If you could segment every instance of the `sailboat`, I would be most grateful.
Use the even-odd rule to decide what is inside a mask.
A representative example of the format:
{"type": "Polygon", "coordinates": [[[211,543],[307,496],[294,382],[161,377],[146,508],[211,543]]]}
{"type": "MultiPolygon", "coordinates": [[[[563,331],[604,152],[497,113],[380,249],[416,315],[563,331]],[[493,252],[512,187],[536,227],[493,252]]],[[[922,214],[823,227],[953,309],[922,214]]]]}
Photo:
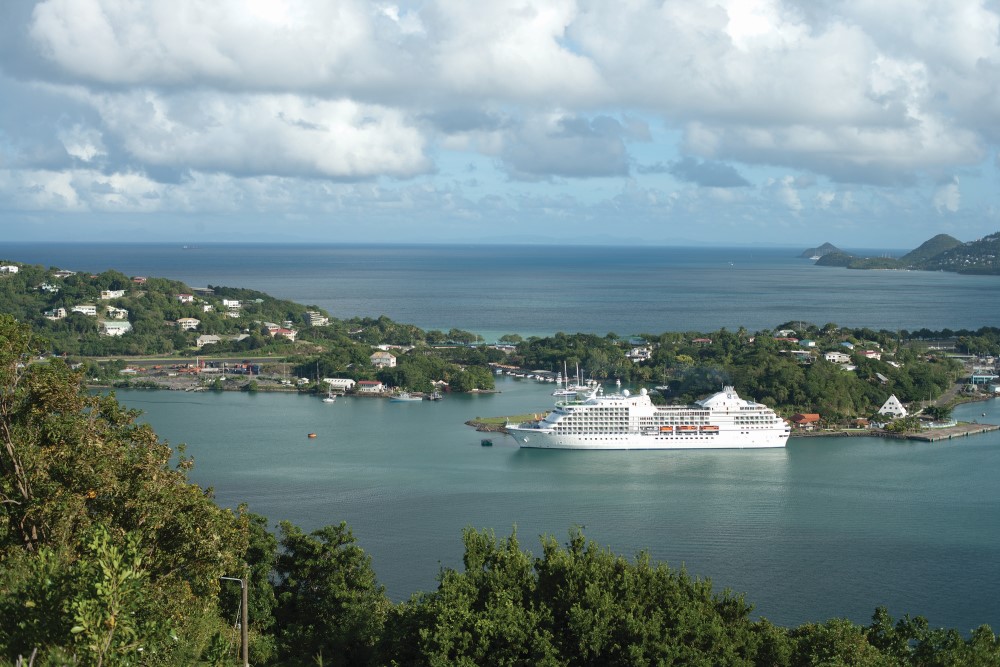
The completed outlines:
{"type": "MultiPolygon", "coordinates": [[[[336,400],[336,396],[333,392],[333,388],[332,385],[328,384],[328,391],[326,396],[321,400],[325,403],[334,403],[336,400]]],[[[319,371],[319,364],[317,361],[316,370],[316,378],[317,386],[319,386],[321,382],[319,371]]]]}
{"type": "Polygon", "coordinates": [[[576,390],[569,387],[569,379],[568,374],[566,371],[566,363],[564,360],[564,371],[560,378],[565,378],[565,385],[560,386],[556,391],[552,392],[552,395],[557,397],[576,396],[577,392],[576,390]]]}

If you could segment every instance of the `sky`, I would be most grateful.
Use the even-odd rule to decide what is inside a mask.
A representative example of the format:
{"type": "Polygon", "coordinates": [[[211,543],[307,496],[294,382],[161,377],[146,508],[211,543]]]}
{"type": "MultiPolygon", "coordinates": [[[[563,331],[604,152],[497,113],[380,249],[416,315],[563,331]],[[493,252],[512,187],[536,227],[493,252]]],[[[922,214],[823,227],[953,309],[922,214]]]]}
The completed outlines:
{"type": "Polygon", "coordinates": [[[848,0],[818,3],[810,0],[603,0],[366,2],[349,0],[7,0],[0,4],[0,234],[9,241],[376,242],[815,246],[827,241],[846,248],[912,248],[941,232],[969,242],[1000,229],[1000,2],[963,0],[848,0]]]}

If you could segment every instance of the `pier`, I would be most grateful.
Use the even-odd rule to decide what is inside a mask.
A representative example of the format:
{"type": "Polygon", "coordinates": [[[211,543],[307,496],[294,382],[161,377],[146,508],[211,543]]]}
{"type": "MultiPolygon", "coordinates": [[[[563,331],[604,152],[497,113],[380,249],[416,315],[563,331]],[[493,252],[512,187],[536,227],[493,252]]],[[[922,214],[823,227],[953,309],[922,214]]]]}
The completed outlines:
{"type": "Polygon", "coordinates": [[[934,429],[905,435],[906,439],[930,442],[936,442],[944,440],[948,440],[959,437],[965,437],[992,431],[1000,430],[1000,425],[975,423],[962,423],[956,425],[938,429],[934,429]]]}

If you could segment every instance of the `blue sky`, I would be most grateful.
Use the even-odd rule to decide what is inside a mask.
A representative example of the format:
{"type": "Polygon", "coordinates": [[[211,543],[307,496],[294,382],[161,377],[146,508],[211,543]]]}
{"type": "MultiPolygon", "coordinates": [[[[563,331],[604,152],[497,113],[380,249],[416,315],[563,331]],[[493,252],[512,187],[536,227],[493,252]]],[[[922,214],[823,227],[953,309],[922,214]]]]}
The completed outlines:
{"type": "Polygon", "coordinates": [[[606,2],[579,0],[399,3],[322,0],[43,0],[2,3],[0,20],[0,225],[6,240],[584,243],[817,245],[827,240],[843,247],[911,248],[940,232],[968,241],[1000,230],[998,151],[1000,134],[1000,6],[995,2],[846,1],[834,3],[755,0],[606,2]]]}

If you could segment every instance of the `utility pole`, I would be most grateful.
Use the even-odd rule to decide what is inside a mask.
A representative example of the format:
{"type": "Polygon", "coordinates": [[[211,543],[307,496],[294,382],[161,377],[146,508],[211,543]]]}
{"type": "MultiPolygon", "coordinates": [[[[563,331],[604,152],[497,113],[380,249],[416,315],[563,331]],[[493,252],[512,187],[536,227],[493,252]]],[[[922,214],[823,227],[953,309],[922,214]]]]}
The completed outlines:
{"type": "Polygon", "coordinates": [[[248,578],[240,578],[228,577],[222,576],[220,580],[236,581],[240,583],[241,587],[241,659],[244,667],[249,667],[248,650],[248,578]]]}

